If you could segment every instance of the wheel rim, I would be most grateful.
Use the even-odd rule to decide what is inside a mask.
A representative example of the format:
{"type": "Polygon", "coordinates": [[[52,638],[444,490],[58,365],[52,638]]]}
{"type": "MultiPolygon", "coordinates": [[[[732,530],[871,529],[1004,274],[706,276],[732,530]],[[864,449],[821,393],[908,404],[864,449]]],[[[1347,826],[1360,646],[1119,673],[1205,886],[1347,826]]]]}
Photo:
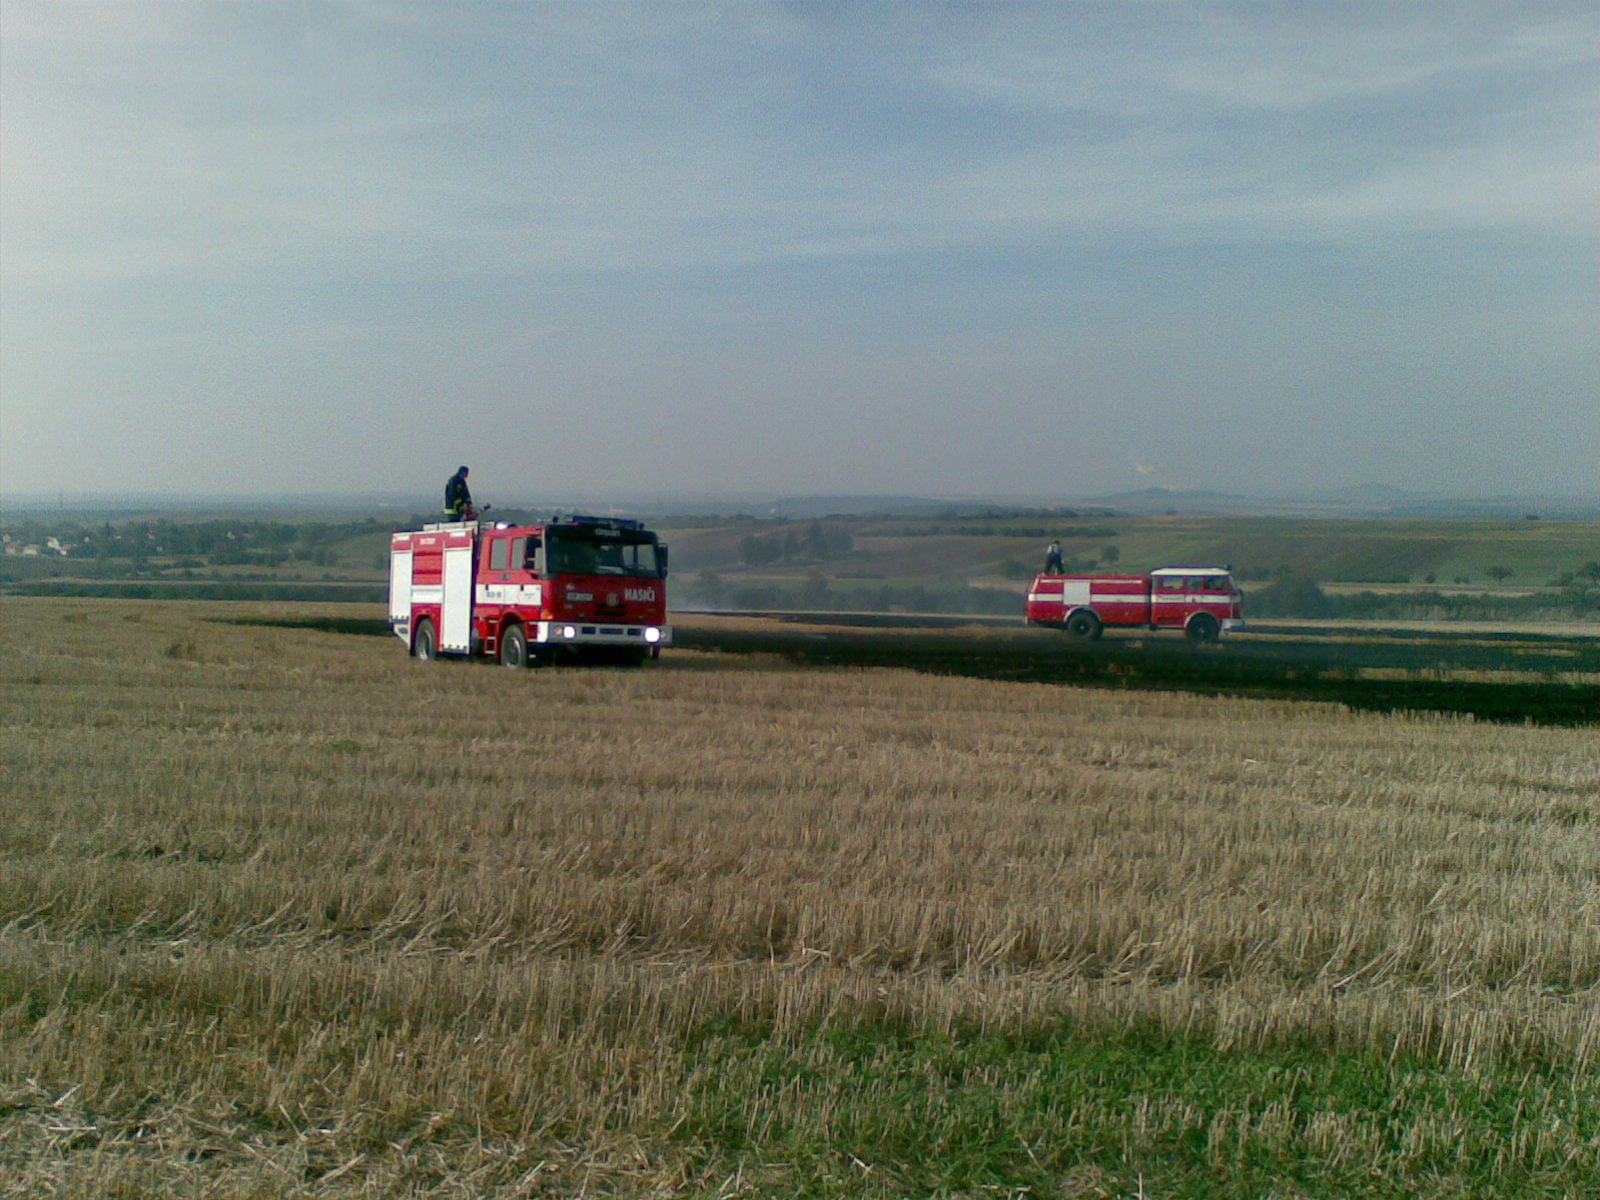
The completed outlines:
{"type": "Polygon", "coordinates": [[[500,656],[502,665],[514,669],[519,669],[526,664],[526,644],[520,629],[509,629],[503,636],[503,642],[500,656]]]}

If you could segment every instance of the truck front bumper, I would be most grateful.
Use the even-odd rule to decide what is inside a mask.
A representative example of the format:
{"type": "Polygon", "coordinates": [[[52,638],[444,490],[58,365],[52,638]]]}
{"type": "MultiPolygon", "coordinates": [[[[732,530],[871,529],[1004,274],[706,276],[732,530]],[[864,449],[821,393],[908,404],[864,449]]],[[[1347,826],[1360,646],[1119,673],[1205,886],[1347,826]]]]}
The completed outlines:
{"type": "Polygon", "coordinates": [[[673,638],[673,627],[665,625],[625,625],[589,622],[536,622],[529,627],[531,642],[548,645],[630,647],[653,649],[671,645],[673,638]]]}

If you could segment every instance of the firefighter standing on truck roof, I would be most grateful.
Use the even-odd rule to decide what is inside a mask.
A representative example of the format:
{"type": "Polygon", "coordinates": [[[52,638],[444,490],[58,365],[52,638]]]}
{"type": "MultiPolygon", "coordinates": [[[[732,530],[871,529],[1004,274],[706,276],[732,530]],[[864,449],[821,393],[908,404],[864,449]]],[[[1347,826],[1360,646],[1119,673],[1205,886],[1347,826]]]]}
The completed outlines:
{"type": "Polygon", "coordinates": [[[469,467],[463,464],[447,482],[444,495],[444,512],[446,520],[461,521],[473,519],[476,515],[467,481],[469,467]]]}
{"type": "Polygon", "coordinates": [[[1064,567],[1061,554],[1061,546],[1058,540],[1052,540],[1047,547],[1044,573],[1064,574],[1064,567]]]}

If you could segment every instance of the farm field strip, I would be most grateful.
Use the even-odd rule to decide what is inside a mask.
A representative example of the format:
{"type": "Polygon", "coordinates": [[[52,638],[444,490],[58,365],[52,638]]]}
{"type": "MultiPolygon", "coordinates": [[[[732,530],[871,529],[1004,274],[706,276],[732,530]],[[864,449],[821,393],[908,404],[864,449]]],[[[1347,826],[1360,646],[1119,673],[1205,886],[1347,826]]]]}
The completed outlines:
{"type": "Polygon", "coordinates": [[[1600,1168],[1600,779],[1591,730],[1494,725],[1433,714],[1364,714],[1325,704],[999,682],[884,668],[811,669],[781,657],[678,650],[646,670],[533,671],[410,661],[394,640],[241,622],[346,620],[347,607],[8,600],[0,647],[0,1195],[791,1195],[1336,1196],[1578,1195],[1600,1168]]]}

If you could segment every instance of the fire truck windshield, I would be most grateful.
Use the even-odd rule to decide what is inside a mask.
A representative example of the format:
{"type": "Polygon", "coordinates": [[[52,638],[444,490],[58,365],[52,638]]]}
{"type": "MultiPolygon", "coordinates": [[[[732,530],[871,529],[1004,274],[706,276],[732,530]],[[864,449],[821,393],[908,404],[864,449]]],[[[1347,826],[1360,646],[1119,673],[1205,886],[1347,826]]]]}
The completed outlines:
{"type": "Polygon", "coordinates": [[[653,535],[603,529],[579,528],[575,529],[550,529],[548,550],[549,570],[555,574],[611,575],[652,578],[661,577],[656,541],[653,535]]]}

